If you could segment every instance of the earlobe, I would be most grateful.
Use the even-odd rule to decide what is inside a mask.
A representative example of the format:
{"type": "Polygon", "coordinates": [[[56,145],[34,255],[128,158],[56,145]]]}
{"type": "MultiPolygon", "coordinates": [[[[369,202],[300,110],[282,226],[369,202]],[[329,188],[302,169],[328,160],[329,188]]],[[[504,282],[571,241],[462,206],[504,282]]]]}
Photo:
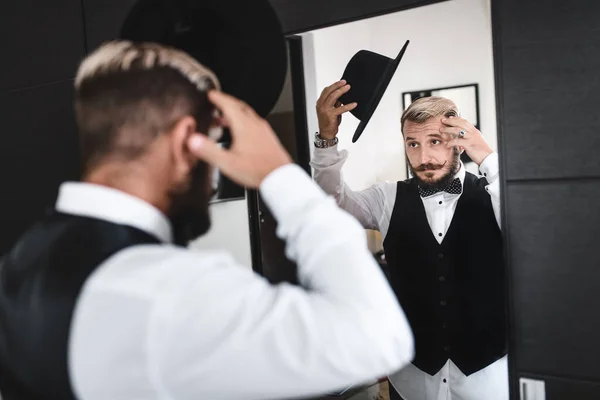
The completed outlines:
{"type": "Polygon", "coordinates": [[[196,132],[196,124],[194,118],[187,116],[178,121],[171,133],[172,150],[173,160],[178,173],[186,175],[192,168],[196,160],[189,147],[189,140],[196,132]]]}

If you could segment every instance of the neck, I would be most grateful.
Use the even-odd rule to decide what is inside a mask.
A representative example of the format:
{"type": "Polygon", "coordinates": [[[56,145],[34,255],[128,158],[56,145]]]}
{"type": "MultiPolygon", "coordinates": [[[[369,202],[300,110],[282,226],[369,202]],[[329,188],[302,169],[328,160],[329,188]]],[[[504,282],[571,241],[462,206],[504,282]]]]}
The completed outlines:
{"type": "Polygon", "coordinates": [[[167,190],[163,190],[157,185],[156,172],[144,165],[132,162],[122,163],[113,162],[100,165],[91,170],[83,176],[82,181],[112,188],[139,198],[147,202],[166,214],[168,209],[168,198],[166,194],[167,190]]]}

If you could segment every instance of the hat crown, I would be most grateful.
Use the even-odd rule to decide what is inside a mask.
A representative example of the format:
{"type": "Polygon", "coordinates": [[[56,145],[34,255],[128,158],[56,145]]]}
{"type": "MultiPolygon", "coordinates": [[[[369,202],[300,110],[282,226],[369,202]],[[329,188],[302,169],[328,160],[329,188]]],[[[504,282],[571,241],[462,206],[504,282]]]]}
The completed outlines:
{"type": "Polygon", "coordinates": [[[361,50],[354,55],[348,64],[343,74],[342,78],[351,86],[351,90],[342,96],[340,100],[343,104],[358,103],[357,107],[351,111],[355,117],[362,120],[367,115],[376,96],[381,79],[392,64],[394,60],[388,57],[366,50],[361,50]]]}

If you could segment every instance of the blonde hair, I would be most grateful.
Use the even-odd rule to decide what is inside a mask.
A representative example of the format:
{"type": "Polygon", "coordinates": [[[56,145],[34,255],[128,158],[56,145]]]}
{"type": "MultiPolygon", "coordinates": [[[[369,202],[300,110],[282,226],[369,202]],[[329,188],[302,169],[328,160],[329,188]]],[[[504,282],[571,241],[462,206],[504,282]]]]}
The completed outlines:
{"type": "Polygon", "coordinates": [[[445,117],[459,117],[459,110],[455,103],[446,98],[437,96],[431,96],[429,97],[422,97],[413,102],[404,112],[401,118],[401,124],[403,134],[404,132],[404,126],[406,121],[409,121],[417,123],[424,123],[432,118],[444,116],[445,117]]]}
{"type": "Polygon", "coordinates": [[[200,91],[207,91],[210,81],[216,89],[220,89],[220,83],[213,71],[202,65],[185,52],[163,45],[148,42],[135,44],[129,41],[122,40],[108,42],[100,47],[83,60],[77,72],[75,80],[75,89],[79,88],[84,80],[93,78],[99,75],[131,70],[134,64],[136,69],[148,70],[158,67],[169,67],[177,71],[200,91]]]}
{"type": "Polygon", "coordinates": [[[189,115],[195,119],[198,131],[207,133],[213,119],[215,110],[206,95],[210,89],[220,89],[220,84],[215,74],[183,51],[155,43],[136,43],[128,41],[112,41],[101,46],[82,61],[77,72],[75,83],[75,110],[80,139],[82,161],[86,172],[108,157],[128,160],[137,157],[145,151],[151,142],[161,134],[168,132],[182,117],[189,115]]]}

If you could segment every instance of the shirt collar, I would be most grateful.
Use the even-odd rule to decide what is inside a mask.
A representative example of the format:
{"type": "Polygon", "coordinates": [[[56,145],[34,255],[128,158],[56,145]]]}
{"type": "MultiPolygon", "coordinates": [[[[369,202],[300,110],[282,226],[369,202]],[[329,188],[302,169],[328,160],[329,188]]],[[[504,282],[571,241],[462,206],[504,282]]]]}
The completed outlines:
{"type": "Polygon", "coordinates": [[[56,206],[57,211],[69,214],[94,218],[105,220],[113,223],[130,226],[142,230],[155,236],[163,242],[172,242],[172,230],[169,220],[161,211],[145,201],[121,191],[101,185],[79,182],[67,182],[60,185],[56,206]]]}

